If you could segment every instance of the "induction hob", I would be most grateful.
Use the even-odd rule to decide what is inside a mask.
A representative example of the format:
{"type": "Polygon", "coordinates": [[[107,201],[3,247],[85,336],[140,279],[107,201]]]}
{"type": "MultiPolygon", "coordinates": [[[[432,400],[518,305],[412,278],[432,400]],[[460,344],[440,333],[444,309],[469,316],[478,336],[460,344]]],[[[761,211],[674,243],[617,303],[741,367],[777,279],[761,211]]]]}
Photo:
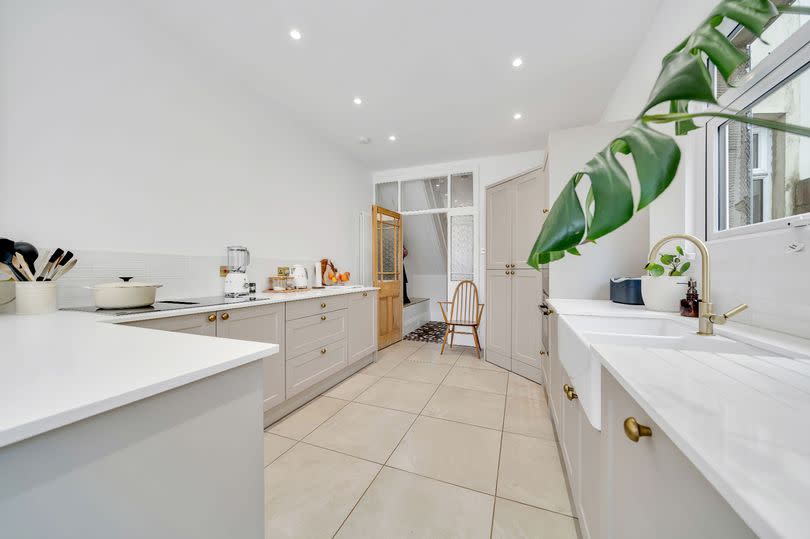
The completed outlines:
{"type": "Polygon", "coordinates": [[[101,309],[94,306],[76,307],[64,308],[60,310],[73,311],[88,312],[105,315],[116,316],[187,309],[221,305],[240,304],[265,299],[248,296],[234,298],[221,296],[211,296],[213,297],[191,298],[187,298],[175,300],[167,300],[157,301],[151,306],[138,308],[116,309],[101,309]]]}

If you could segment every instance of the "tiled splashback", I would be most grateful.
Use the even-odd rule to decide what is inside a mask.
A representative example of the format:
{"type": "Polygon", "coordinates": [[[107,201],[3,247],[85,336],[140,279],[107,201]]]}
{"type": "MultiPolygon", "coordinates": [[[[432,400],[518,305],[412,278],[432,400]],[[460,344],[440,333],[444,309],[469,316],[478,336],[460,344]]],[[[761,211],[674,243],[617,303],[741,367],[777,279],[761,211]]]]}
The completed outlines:
{"type": "MultiPolygon", "coordinates": [[[[226,256],[189,256],[151,253],[136,253],[93,251],[73,251],[79,261],[73,270],[58,281],[58,307],[84,306],[93,304],[93,293],[85,287],[101,283],[117,281],[119,276],[133,276],[134,280],[164,285],[157,292],[158,299],[214,296],[223,294],[223,278],[219,277],[219,266],[226,264],[226,256]]],[[[257,282],[257,291],[264,291],[269,287],[268,276],[277,274],[277,266],[290,266],[294,263],[312,263],[316,261],[295,261],[252,257],[248,272],[248,281],[257,282]]]]}
{"type": "Polygon", "coordinates": [[[710,242],[709,247],[712,258],[712,294],[715,310],[722,312],[740,303],[747,303],[749,308],[734,319],[739,322],[786,333],[810,339],[810,226],[802,228],[786,229],[766,233],[710,242]],[[789,242],[803,242],[806,246],[801,252],[789,253],[785,249],[789,242]]]}

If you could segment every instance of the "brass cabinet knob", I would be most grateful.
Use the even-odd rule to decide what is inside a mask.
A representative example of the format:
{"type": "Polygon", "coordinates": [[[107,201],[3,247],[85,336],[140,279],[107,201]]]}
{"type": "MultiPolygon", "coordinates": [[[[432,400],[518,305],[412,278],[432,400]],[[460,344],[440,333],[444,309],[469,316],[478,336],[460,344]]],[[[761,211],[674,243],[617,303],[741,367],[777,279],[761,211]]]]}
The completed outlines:
{"type": "Polygon", "coordinates": [[[505,264],[505,266],[508,270],[509,267],[509,264],[505,264]]]}
{"type": "Polygon", "coordinates": [[[564,391],[565,394],[568,399],[569,400],[573,400],[578,398],[578,396],[575,391],[573,387],[567,384],[566,383],[563,387],[564,391]]]}
{"type": "Polygon", "coordinates": [[[327,306],[327,304],[325,303],[321,303],[321,308],[326,308],[327,306]]]}
{"type": "Polygon", "coordinates": [[[542,211],[543,214],[548,214],[550,210],[548,208],[544,208],[542,211]]]}
{"type": "Polygon", "coordinates": [[[634,417],[628,417],[624,422],[624,430],[627,437],[632,441],[637,443],[641,437],[648,436],[652,436],[652,432],[650,427],[639,424],[634,417]]]}
{"type": "Polygon", "coordinates": [[[321,354],[325,354],[327,351],[327,349],[326,348],[322,348],[320,351],[321,354]]]}
{"type": "Polygon", "coordinates": [[[509,271],[507,269],[505,272],[506,275],[509,275],[509,271]]]}
{"type": "Polygon", "coordinates": [[[208,320],[209,322],[213,322],[216,321],[216,314],[213,314],[213,313],[208,316],[208,320]]]}
{"type": "Polygon", "coordinates": [[[368,295],[368,293],[366,292],[364,292],[362,293],[363,297],[367,297],[368,295]]]}
{"type": "Polygon", "coordinates": [[[228,320],[230,317],[229,313],[226,312],[221,315],[221,319],[224,321],[228,320]]]}
{"type": "Polygon", "coordinates": [[[324,315],[323,315],[320,317],[321,321],[324,321],[328,318],[324,315]]]}
{"type": "Polygon", "coordinates": [[[512,269],[509,273],[511,274],[509,275],[514,275],[515,273],[514,269],[513,271],[512,269]]]}
{"type": "Polygon", "coordinates": [[[540,357],[541,356],[543,356],[547,355],[547,352],[546,351],[541,349],[539,352],[540,357]]]}

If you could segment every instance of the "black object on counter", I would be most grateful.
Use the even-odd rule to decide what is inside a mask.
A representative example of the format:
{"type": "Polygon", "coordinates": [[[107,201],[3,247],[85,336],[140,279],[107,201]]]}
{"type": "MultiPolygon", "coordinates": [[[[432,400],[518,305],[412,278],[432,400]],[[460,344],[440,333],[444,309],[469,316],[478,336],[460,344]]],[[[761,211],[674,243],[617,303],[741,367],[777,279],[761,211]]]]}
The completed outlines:
{"type": "Polygon", "coordinates": [[[699,314],[699,299],[696,285],[696,281],[690,278],[688,282],[688,289],[686,294],[686,298],[681,300],[680,305],[680,315],[686,317],[698,318],[699,314]]]}
{"type": "Polygon", "coordinates": [[[613,278],[610,282],[610,300],[616,303],[634,305],[644,305],[641,292],[641,278],[613,278]]]}

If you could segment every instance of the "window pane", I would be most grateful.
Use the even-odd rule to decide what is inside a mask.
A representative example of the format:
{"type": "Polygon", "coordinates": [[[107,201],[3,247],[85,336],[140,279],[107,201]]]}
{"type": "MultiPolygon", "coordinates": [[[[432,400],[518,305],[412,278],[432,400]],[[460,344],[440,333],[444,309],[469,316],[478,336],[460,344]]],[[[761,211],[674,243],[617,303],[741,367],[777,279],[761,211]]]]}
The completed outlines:
{"type": "Polygon", "coordinates": [[[398,187],[398,182],[389,182],[387,183],[380,183],[376,184],[376,192],[375,203],[379,206],[394,211],[398,211],[397,197],[398,187]]]}
{"type": "MultiPolygon", "coordinates": [[[[732,43],[749,57],[749,61],[740,66],[730,77],[730,81],[734,86],[738,85],[747,74],[810,19],[807,15],[785,14],[775,19],[764,32],[761,40],[745,28],[738,26],[730,36],[732,43]]],[[[810,0],[775,0],[774,3],[778,5],[810,6],[810,0]]],[[[716,85],[716,93],[718,97],[724,94],[729,87],[721,77],[715,73],[716,85]]]]}
{"type": "MultiPolygon", "coordinates": [[[[782,218],[810,212],[810,139],[737,122],[729,121],[720,126],[718,141],[719,169],[718,174],[719,212],[718,229],[723,230],[782,218]]],[[[810,72],[805,65],[802,71],[745,111],[754,117],[781,121],[802,125],[810,125],[810,72]]]]}
{"type": "Polygon", "coordinates": [[[474,219],[473,215],[455,215],[451,217],[451,259],[450,263],[451,269],[451,281],[473,280],[474,275],[474,219]]]}
{"type": "Polygon", "coordinates": [[[401,183],[401,193],[402,211],[412,211],[443,208],[448,208],[447,181],[447,177],[438,177],[434,178],[406,181],[401,183]]]}
{"type": "Polygon", "coordinates": [[[452,208],[469,207],[473,206],[473,177],[472,173],[451,175],[451,184],[452,208]]]}

